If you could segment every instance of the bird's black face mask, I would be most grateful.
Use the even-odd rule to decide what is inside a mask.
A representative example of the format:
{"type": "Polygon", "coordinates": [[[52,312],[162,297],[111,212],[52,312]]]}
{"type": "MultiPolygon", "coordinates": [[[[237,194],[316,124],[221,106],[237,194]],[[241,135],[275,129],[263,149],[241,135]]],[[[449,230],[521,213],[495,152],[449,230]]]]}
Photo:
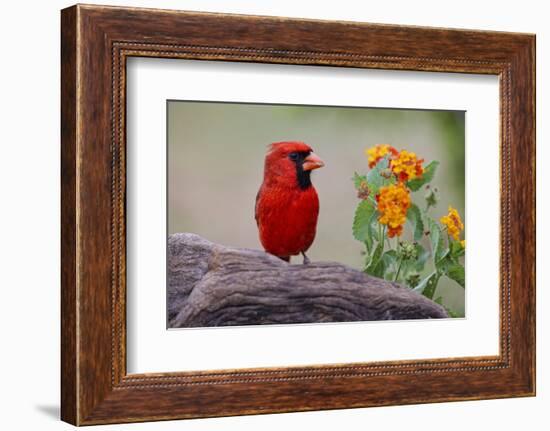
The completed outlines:
{"type": "Polygon", "coordinates": [[[300,188],[304,190],[312,186],[311,179],[311,170],[304,170],[303,165],[304,161],[311,152],[293,152],[289,154],[289,159],[295,164],[296,170],[297,181],[300,188]]]}

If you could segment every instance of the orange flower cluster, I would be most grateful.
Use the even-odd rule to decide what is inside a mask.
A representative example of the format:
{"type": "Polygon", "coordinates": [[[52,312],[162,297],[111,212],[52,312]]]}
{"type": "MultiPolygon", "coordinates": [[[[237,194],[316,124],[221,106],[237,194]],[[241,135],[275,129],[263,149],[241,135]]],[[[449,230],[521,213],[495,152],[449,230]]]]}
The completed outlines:
{"type": "MultiPolygon", "coordinates": [[[[449,213],[445,216],[441,217],[440,222],[447,227],[447,230],[450,236],[451,236],[458,241],[461,232],[464,228],[464,225],[457,210],[449,205],[449,213]]],[[[465,248],[465,241],[461,241],[461,245],[465,248]]]]}
{"type": "Polygon", "coordinates": [[[416,154],[405,150],[402,150],[397,156],[390,161],[390,168],[400,182],[405,182],[413,179],[422,176],[424,170],[422,166],[424,159],[417,159],[416,154]]]}
{"type": "Polygon", "coordinates": [[[406,215],[411,203],[410,193],[403,183],[399,183],[380,188],[379,193],[376,197],[378,205],[378,210],[380,213],[379,222],[388,227],[388,237],[400,236],[403,230],[403,226],[406,221],[406,215]]]}
{"type": "Polygon", "coordinates": [[[405,182],[421,176],[425,169],[422,167],[423,159],[418,159],[415,153],[404,150],[398,152],[394,147],[387,144],[380,144],[373,147],[365,149],[365,153],[368,158],[368,162],[369,168],[373,168],[382,158],[389,154],[390,156],[390,170],[400,182],[405,182]]]}
{"type": "Polygon", "coordinates": [[[403,231],[403,225],[405,224],[407,212],[411,204],[410,190],[406,187],[406,182],[422,176],[424,172],[423,163],[424,159],[418,159],[415,153],[404,150],[398,151],[392,146],[388,144],[380,144],[373,147],[365,149],[365,154],[368,158],[368,164],[371,169],[383,158],[389,155],[389,167],[380,174],[388,179],[394,175],[398,182],[385,187],[380,188],[378,195],[376,197],[378,204],[378,209],[380,213],[379,222],[388,227],[388,237],[400,236],[403,231]]]}
{"type": "Polygon", "coordinates": [[[387,144],[380,144],[370,148],[365,149],[365,154],[368,158],[368,162],[369,168],[373,168],[380,160],[388,154],[391,154],[392,157],[396,157],[398,155],[398,151],[393,147],[387,144]]]}

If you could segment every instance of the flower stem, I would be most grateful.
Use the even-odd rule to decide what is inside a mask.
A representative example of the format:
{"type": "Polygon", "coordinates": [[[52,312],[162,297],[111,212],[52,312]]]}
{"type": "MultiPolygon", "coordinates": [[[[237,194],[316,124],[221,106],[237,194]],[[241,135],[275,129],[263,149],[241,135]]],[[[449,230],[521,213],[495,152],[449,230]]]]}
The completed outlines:
{"type": "Polygon", "coordinates": [[[404,259],[400,258],[398,267],[395,277],[394,281],[397,281],[399,276],[402,265],[403,260],[404,259]]]}

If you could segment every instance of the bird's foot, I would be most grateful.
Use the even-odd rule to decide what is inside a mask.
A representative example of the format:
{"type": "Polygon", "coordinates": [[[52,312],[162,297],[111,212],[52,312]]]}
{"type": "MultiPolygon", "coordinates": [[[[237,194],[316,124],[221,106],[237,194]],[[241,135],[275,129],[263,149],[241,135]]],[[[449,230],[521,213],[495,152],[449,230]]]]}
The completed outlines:
{"type": "Polygon", "coordinates": [[[303,255],[303,264],[305,265],[310,263],[310,259],[308,258],[304,252],[300,253],[303,255]]]}

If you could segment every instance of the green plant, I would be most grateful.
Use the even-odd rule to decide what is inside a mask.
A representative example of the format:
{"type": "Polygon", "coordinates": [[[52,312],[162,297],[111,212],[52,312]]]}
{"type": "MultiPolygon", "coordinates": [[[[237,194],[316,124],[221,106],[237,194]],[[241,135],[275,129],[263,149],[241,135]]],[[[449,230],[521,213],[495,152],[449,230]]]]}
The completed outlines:
{"type": "MultiPolygon", "coordinates": [[[[460,216],[454,208],[450,207],[448,213],[437,221],[429,214],[438,204],[437,189],[430,185],[436,174],[439,162],[433,161],[423,167],[424,160],[417,158],[415,153],[404,150],[398,152],[393,146],[383,144],[365,150],[368,160],[369,170],[364,176],[355,172],[353,180],[360,201],[356,209],[353,224],[353,236],[364,245],[364,271],[368,274],[388,280],[400,282],[433,300],[439,282],[442,277],[447,277],[465,288],[465,271],[464,267],[465,241],[460,239],[460,234],[465,229],[460,216]],[[411,194],[424,192],[424,204],[421,208],[412,202],[411,194]]],[[[438,297],[436,301],[441,302],[442,298],[438,297]]]]}

